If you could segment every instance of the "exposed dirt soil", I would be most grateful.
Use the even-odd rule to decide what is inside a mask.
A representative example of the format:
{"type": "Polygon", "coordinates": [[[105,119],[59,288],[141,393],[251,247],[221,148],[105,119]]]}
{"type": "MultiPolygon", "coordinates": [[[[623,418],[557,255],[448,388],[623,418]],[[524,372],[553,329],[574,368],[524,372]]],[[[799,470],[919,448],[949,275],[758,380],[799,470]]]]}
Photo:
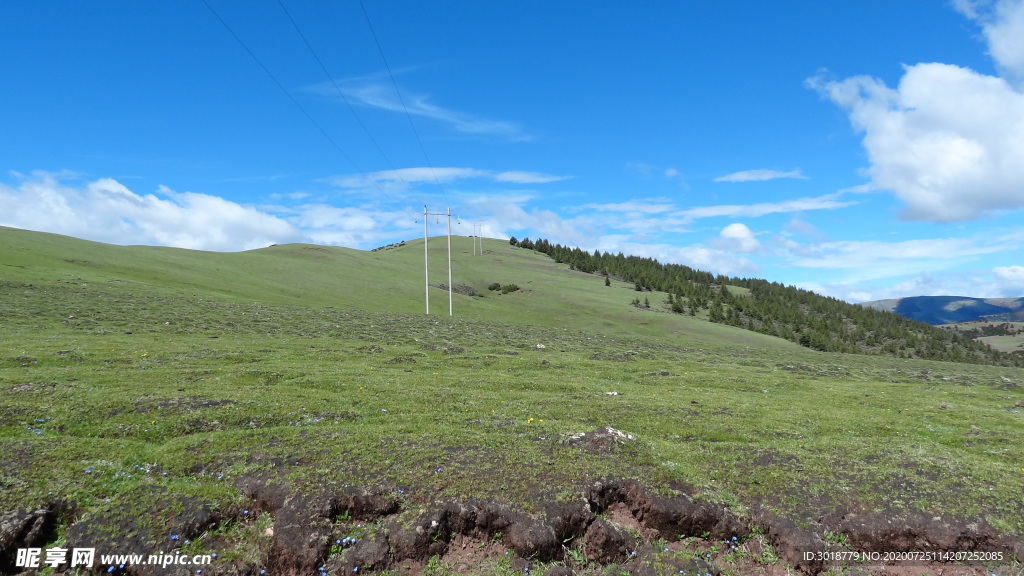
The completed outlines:
{"type": "MultiPolygon", "coordinates": [[[[366,490],[338,485],[296,489],[281,477],[244,477],[235,483],[246,499],[242,505],[221,510],[197,498],[175,495],[158,486],[144,486],[120,496],[106,508],[80,519],[68,506],[58,502],[37,510],[0,515],[0,574],[19,574],[13,560],[17,548],[54,546],[58,525],[70,526],[64,531],[66,547],[93,547],[104,553],[177,550],[193,539],[231,527],[258,540],[250,554],[223,554],[224,559],[204,568],[202,574],[283,576],[372,573],[391,569],[401,574],[435,573],[440,564],[452,574],[478,573],[487,567],[553,576],[612,573],[636,575],[685,574],[786,574],[792,570],[814,575],[839,567],[840,563],[821,559],[823,554],[854,551],[884,555],[899,552],[1003,552],[1005,562],[964,564],[932,561],[848,563],[843,573],[910,576],[965,574],[1011,574],[1010,557],[1024,555],[1024,539],[1001,536],[990,526],[944,519],[843,510],[803,526],[762,506],[752,506],[749,517],[741,517],[722,504],[695,500],[682,493],[667,495],[653,493],[637,481],[610,479],[592,484],[574,496],[540,504],[532,515],[492,500],[434,501],[422,506],[400,490],[366,490]],[[260,527],[258,518],[272,519],[272,526],[260,527]]],[[[135,575],[193,573],[182,569],[129,565],[97,568],[95,573],[135,575]]],[[[215,543],[238,548],[250,543],[215,539],[215,543]]]]}

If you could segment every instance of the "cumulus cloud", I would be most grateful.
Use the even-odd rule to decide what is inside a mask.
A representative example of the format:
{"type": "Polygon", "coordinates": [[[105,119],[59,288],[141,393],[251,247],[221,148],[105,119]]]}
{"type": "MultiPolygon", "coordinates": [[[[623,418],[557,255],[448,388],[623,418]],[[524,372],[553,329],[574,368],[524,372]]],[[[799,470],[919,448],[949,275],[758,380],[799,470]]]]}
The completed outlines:
{"type": "MultiPolygon", "coordinates": [[[[937,63],[924,63],[907,67],[896,89],[878,79],[863,75],[839,81],[827,81],[820,76],[807,80],[809,85],[846,110],[854,128],[864,134],[863,144],[870,163],[867,173],[876,187],[891,191],[907,205],[901,216],[906,219],[950,222],[976,219],[994,211],[1024,207],[1024,112],[1024,94],[1004,78],[986,75],[959,66],[937,63]]],[[[982,22],[991,51],[1000,68],[1016,75],[1024,71],[1024,0],[1000,0],[990,11],[982,12],[980,3],[959,1],[960,11],[982,22]]]]}
{"type": "Polygon", "coordinates": [[[992,271],[998,285],[1006,296],[1019,297],[1024,297],[1024,266],[1014,265],[1015,266],[995,267],[992,271]]]}
{"type": "Polygon", "coordinates": [[[741,223],[732,223],[723,228],[720,232],[719,238],[712,243],[713,247],[732,252],[747,253],[753,253],[761,250],[761,245],[749,228],[745,225],[741,223]]]}
{"type": "Polygon", "coordinates": [[[759,169],[736,172],[720,177],[714,178],[714,182],[739,182],[762,181],[777,179],[808,179],[808,177],[802,174],[801,170],[797,169],[785,172],[774,170],[759,169]]]}
{"type": "Polygon", "coordinates": [[[12,186],[0,182],[0,204],[6,208],[0,216],[0,225],[55,233],[108,243],[154,245],[217,251],[236,251],[263,247],[276,243],[309,242],[367,249],[392,241],[397,236],[412,237],[417,229],[408,210],[383,210],[370,206],[340,208],[320,203],[309,203],[292,206],[255,207],[242,205],[213,195],[190,192],[176,192],[162,185],[155,194],[138,194],[114,179],[102,178],[76,185],[66,183],[73,175],[38,172],[30,176],[14,175],[21,181],[12,186]]]}
{"type": "Polygon", "coordinates": [[[958,11],[981,25],[984,37],[989,47],[989,53],[998,66],[1002,75],[1018,83],[1024,79],[1024,0],[1000,0],[996,2],[975,0],[956,0],[954,4],[958,11]]]}
{"type": "Polygon", "coordinates": [[[64,186],[54,174],[38,172],[27,178],[18,174],[22,181],[15,187],[0,183],[0,204],[6,207],[0,218],[0,225],[50,232],[116,244],[147,244],[220,251],[242,250],[266,246],[273,243],[302,241],[304,235],[287,221],[273,215],[214,196],[189,192],[179,193],[162,186],[156,194],[139,195],[113,179],[101,178],[80,187],[64,186]]]}

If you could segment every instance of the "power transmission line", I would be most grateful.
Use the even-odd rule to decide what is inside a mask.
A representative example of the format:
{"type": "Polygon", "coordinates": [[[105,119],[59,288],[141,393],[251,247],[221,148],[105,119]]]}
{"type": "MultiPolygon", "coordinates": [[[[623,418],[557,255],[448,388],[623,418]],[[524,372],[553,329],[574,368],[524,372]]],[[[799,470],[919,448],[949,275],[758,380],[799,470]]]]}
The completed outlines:
{"type": "Polygon", "coordinates": [[[369,178],[367,174],[341,147],[295,98],[227,23],[206,0],[201,0],[209,10],[231,35],[278,87],[346,160],[353,165],[359,173],[372,183],[379,192],[390,199],[395,200],[381,188],[373,179],[369,178]]]}
{"type": "Polygon", "coordinates": [[[324,74],[333,86],[367,136],[395,174],[404,184],[408,184],[383,150],[368,128],[357,113],[343,92],[334,78],[329,72],[326,67],[281,0],[277,0],[278,4],[287,17],[313,57],[317,62],[324,74]]]}
{"type": "Polygon", "coordinates": [[[358,0],[368,26],[388,73],[400,102],[401,103],[424,158],[426,161],[436,185],[447,201],[447,195],[436,174],[435,169],[426,151],[419,134],[412,119],[411,115],[399,89],[390,66],[385,56],[362,0],[358,0]]]}

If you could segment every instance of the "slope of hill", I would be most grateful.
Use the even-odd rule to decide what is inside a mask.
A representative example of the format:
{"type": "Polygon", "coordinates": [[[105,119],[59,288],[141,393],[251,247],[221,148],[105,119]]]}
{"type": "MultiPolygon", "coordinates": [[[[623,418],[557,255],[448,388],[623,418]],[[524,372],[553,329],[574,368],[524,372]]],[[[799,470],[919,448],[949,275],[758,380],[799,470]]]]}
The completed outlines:
{"type": "MultiPolygon", "coordinates": [[[[327,306],[402,313],[423,313],[426,307],[423,240],[412,240],[400,246],[368,252],[343,248],[297,244],[279,245],[239,253],[217,253],[148,246],[115,246],[56,235],[0,227],[0,282],[73,285],[87,284],[91,290],[119,289],[129,282],[134,293],[251,301],[272,305],[327,306]]],[[[498,241],[487,241],[486,253],[474,255],[472,238],[452,237],[453,282],[461,293],[452,295],[453,315],[462,318],[492,319],[577,330],[606,330],[622,334],[667,337],[681,344],[742,344],[788,349],[792,344],[771,337],[671,314],[655,314],[629,305],[634,287],[621,281],[605,287],[602,279],[554,264],[545,256],[498,241]],[[520,289],[510,294],[486,290],[494,282],[504,285],[516,284],[520,289]]],[[[429,303],[431,315],[449,315],[447,247],[444,237],[429,240],[429,303]]]]}
{"type": "Polygon", "coordinates": [[[977,298],[961,296],[919,296],[864,302],[862,306],[879,310],[893,312],[904,317],[934,325],[978,321],[996,322],[1019,321],[1024,320],[1024,298],[977,298]]]}
{"type": "Polygon", "coordinates": [[[785,339],[816,350],[834,352],[876,354],[967,362],[1024,365],[1024,357],[1004,353],[952,331],[946,331],[893,314],[854,305],[793,287],[758,279],[723,277],[675,264],[664,265],[652,259],[596,252],[592,254],[541,240],[511,238],[510,243],[546,254],[557,262],[569,264],[572,269],[616,277],[633,284],[636,292],[657,291],[667,294],[665,310],[785,339]]]}

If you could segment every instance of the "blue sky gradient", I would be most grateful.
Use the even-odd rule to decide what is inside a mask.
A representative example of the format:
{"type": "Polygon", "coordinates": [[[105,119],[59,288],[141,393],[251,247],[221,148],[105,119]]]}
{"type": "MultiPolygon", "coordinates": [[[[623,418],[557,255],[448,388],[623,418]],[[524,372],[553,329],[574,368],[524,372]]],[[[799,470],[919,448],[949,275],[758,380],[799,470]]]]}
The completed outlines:
{"type": "Polygon", "coordinates": [[[852,301],[916,295],[1023,296],[1024,277],[1024,0],[805,2],[448,2],[444,3],[191,0],[179,3],[42,1],[7,3],[0,28],[0,225],[61,233],[105,242],[233,251],[287,242],[313,242],[367,249],[423,234],[415,215],[425,204],[438,213],[449,208],[462,220],[454,232],[468,236],[481,223],[486,237],[541,237],[586,249],[636,254],[725,274],[766,278],[852,301]]]}

